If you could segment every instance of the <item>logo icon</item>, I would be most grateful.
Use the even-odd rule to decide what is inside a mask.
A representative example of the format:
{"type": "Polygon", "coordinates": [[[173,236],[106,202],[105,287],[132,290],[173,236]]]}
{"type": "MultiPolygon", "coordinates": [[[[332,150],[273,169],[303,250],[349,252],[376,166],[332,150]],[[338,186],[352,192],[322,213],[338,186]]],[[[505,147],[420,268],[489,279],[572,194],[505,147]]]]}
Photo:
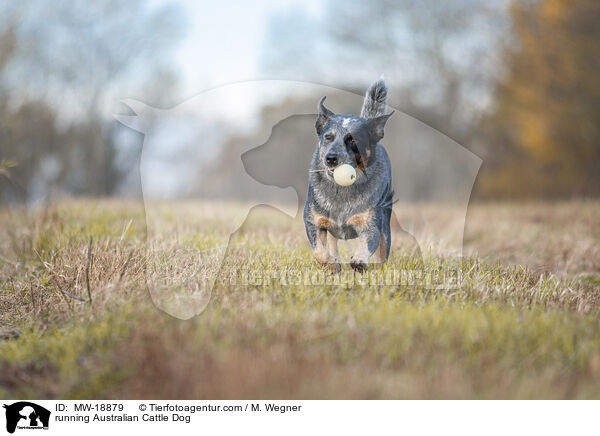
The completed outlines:
{"type": "Polygon", "coordinates": [[[31,402],[22,401],[7,405],[2,406],[6,409],[6,428],[9,433],[14,433],[17,428],[22,429],[48,429],[51,412],[43,407],[31,402]]]}

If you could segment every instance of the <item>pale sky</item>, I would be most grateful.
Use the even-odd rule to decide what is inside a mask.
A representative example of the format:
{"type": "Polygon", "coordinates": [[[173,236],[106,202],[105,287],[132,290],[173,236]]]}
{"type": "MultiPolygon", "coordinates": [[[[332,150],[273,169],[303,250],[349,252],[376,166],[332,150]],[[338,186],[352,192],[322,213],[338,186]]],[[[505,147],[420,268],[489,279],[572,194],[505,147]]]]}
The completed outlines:
{"type": "Polygon", "coordinates": [[[269,17],[288,8],[299,8],[309,14],[319,15],[322,3],[318,0],[268,0],[246,1],[211,1],[175,0],[174,3],[181,5],[188,19],[187,34],[176,53],[176,58],[184,84],[183,87],[187,96],[203,90],[228,83],[255,79],[259,79],[261,52],[263,51],[269,17]]]}
{"type": "MultiPolygon", "coordinates": [[[[184,100],[191,98],[206,90],[236,82],[269,78],[261,74],[261,61],[270,18],[274,15],[289,9],[299,10],[310,16],[319,16],[322,9],[322,0],[267,0],[245,1],[238,0],[210,1],[178,0],[151,0],[155,4],[174,4],[180,7],[187,22],[185,28],[185,35],[177,45],[174,56],[174,68],[181,81],[179,85],[180,93],[184,100]]],[[[261,106],[267,101],[260,96],[235,94],[231,96],[231,100],[222,102],[232,116],[241,116],[247,120],[254,120],[261,106]]]]}

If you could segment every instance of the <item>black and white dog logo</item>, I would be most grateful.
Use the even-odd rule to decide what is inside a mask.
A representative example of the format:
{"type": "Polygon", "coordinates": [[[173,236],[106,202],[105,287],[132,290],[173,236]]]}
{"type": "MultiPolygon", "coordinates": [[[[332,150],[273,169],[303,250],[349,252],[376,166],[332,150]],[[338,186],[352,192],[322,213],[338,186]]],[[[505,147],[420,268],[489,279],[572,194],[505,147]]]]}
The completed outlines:
{"type": "Polygon", "coordinates": [[[43,407],[31,402],[22,401],[7,405],[2,405],[6,410],[6,428],[9,433],[14,433],[16,429],[48,429],[50,416],[51,412],[43,407]]]}

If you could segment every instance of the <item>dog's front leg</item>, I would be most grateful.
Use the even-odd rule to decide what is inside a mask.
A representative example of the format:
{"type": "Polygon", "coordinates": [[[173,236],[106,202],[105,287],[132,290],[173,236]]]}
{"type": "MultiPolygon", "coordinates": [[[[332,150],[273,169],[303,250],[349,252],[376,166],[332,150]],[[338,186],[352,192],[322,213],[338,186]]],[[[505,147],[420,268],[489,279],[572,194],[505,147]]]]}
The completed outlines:
{"type": "Polygon", "coordinates": [[[339,272],[341,268],[340,260],[337,248],[337,239],[324,228],[319,228],[310,223],[306,223],[307,233],[313,249],[313,254],[315,258],[321,265],[326,266],[333,272],[339,272]]]}
{"type": "Polygon", "coordinates": [[[337,249],[337,239],[330,234],[326,229],[317,229],[315,244],[313,252],[316,259],[320,264],[326,267],[333,272],[338,272],[341,270],[341,266],[339,256],[337,249]]]}
{"type": "Polygon", "coordinates": [[[381,235],[381,230],[377,224],[378,221],[377,210],[371,210],[354,215],[348,219],[347,224],[352,225],[358,234],[359,242],[358,249],[352,257],[350,264],[353,269],[359,272],[362,272],[367,269],[371,255],[376,251],[380,243],[381,235]]]}
{"type": "Polygon", "coordinates": [[[331,271],[336,273],[341,271],[341,264],[340,257],[338,251],[337,242],[338,240],[329,232],[327,232],[327,239],[329,250],[329,255],[328,266],[331,271]]]}
{"type": "Polygon", "coordinates": [[[305,221],[306,231],[308,237],[312,247],[314,258],[321,264],[326,264],[329,260],[329,256],[327,230],[324,228],[317,227],[316,225],[309,221],[305,221]]]}
{"type": "Polygon", "coordinates": [[[366,270],[368,266],[370,257],[376,250],[379,244],[380,236],[381,232],[376,228],[371,231],[365,232],[359,235],[359,245],[357,250],[353,256],[352,256],[350,264],[353,269],[358,272],[362,272],[366,270]]]}
{"type": "Polygon", "coordinates": [[[327,264],[329,260],[329,254],[327,238],[327,230],[323,229],[317,228],[316,233],[315,243],[313,247],[313,253],[317,261],[321,264],[327,264]]]}

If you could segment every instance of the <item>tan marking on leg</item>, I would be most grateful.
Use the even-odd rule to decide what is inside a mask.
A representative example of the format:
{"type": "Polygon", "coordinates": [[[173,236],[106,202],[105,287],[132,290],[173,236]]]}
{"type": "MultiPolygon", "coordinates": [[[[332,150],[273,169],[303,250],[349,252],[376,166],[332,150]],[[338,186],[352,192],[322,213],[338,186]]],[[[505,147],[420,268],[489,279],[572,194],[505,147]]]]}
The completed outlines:
{"type": "Polygon", "coordinates": [[[357,229],[360,230],[365,228],[369,225],[370,221],[373,216],[373,210],[367,210],[369,211],[359,213],[352,216],[346,221],[346,224],[353,226],[357,229]]]}
{"type": "Polygon", "coordinates": [[[313,253],[316,259],[319,263],[324,264],[328,263],[329,259],[329,255],[327,243],[327,231],[323,229],[318,229],[317,232],[316,244],[313,253]]]}
{"type": "Polygon", "coordinates": [[[327,235],[327,241],[329,248],[329,255],[334,259],[339,262],[339,256],[337,242],[339,241],[332,234],[328,232],[327,235]]]}
{"type": "Polygon", "coordinates": [[[333,272],[337,272],[341,271],[341,263],[337,245],[338,240],[329,232],[327,234],[327,241],[329,249],[329,261],[328,265],[329,269],[333,272]]]}
{"type": "Polygon", "coordinates": [[[334,223],[333,221],[323,215],[320,214],[315,211],[313,207],[311,210],[313,217],[313,221],[317,227],[325,228],[333,225],[334,223]]]}
{"type": "Polygon", "coordinates": [[[375,262],[378,263],[384,263],[387,259],[386,260],[387,243],[385,239],[384,233],[382,232],[380,237],[380,241],[377,249],[374,254],[375,254],[375,262]]]}

